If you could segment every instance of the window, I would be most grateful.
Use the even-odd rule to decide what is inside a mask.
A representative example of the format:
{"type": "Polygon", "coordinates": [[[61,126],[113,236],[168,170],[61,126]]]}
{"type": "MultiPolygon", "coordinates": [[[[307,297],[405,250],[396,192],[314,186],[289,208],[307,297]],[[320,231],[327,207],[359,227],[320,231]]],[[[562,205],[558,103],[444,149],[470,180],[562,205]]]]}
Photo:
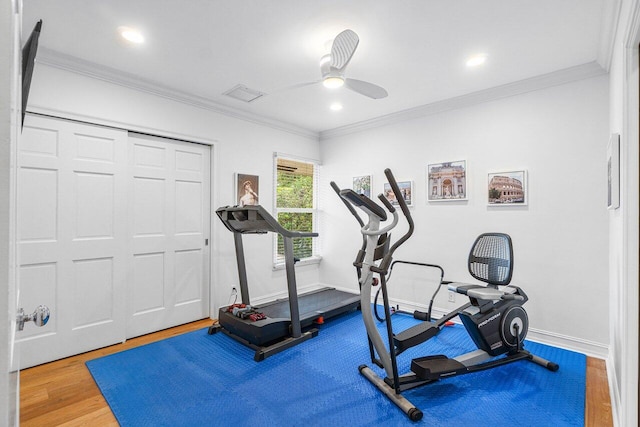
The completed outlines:
{"type": "MultiPolygon", "coordinates": [[[[318,164],[311,161],[305,161],[275,155],[275,215],[279,223],[286,229],[297,231],[317,232],[317,221],[316,200],[318,177],[318,164]]],[[[293,238],[294,257],[302,261],[309,261],[315,259],[319,259],[317,237],[313,238],[293,238]]],[[[284,249],[282,237],[278,235],[274,250],[274,261],[275,265],[284,264],[284,249]]]]}

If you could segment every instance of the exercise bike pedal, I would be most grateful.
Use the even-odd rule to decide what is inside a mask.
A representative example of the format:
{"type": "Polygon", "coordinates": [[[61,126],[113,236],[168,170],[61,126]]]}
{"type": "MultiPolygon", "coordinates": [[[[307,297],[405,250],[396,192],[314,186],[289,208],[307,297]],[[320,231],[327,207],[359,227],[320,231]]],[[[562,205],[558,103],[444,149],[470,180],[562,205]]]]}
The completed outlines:
{"type": "Polygon", "coordinates": [[[434,355],[413,359],[411,363],[411,371],[415,373],[418,378],[425,380],[434,381],[447,376],[454,375],[467,370],[467,367],[463,364],[455,360],[443,355],[434,355]]]}

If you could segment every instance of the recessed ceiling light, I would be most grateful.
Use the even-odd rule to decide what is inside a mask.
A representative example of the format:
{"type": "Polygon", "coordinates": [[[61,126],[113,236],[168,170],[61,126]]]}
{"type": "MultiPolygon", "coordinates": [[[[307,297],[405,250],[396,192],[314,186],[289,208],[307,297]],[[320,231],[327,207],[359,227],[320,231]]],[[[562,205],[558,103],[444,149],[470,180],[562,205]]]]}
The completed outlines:
{"type": "Polygon", "coordinates": [[[330,109],[333,111],[339,111],[343,109],[343,105],[342,104],[338,102],[335,102],[330,105],[330,109]]]}
{"type": "Polygon", "coordinates": [[[144,37],[140,31],[130,27],[122,26],[118,27],[118,31],[122,38],[131,43],[136,44],[140,44],[144,42],[144,37]]]}
{"type": "Polygon", "coordinates": [[[466,62],[466,66],[469,67],[475,67],[481,65],[485,63],[487,59],[487,55],[485,54],[478,54],[470,57],[466,62]]]}

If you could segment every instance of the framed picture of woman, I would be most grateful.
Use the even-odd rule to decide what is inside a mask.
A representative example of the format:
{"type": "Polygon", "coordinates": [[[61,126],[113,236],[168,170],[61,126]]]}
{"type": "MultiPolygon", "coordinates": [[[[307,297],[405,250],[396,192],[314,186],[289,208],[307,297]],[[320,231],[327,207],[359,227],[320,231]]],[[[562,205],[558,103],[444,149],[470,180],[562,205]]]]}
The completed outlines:
{"type": "Polygon", "coordinates": [[[235,185],[236,203],[237,206],[255,205],[259,205],[259,176],[239,173],[236,173],[235,185]]]}

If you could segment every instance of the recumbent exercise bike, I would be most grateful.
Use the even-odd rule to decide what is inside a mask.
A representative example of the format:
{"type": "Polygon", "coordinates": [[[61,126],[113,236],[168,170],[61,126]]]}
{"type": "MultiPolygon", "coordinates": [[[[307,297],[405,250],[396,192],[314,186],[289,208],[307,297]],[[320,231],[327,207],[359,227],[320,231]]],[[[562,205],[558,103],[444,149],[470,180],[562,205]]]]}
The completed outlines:
{"type": "MultiPolygon", "coordinates": [[[[480,371],[522,360],[529,360],[552,371],[558,371],[559,365],[536,356],[524,349],[524,341],[528,328],[528,316],[522,305],[528,300],[523,290],[510,284],[513,270],[513,252],[511,238],[503,233],[484,233],[477,238],[470,252],[468,264],[470,275],[488,285],[467,284],[444,281],[442,267],[431,264],[414,263],[425,266],[439,268],[442,273],[438,288],[444,284],[451,291],[468,296],[469,302],[434,322],[430,321],[433,296],[427,313],[416,312],[414,317],[426,320],[395,335],[393,329],[387,283],[393,261],[393,254],[414,232],[414,224],[408,207],[402,196],[396,198],[409,227],[407,232],[391,245],[389,232],[398,224],[399,216],[397,210],[381,193],[378,197],[386,210],[369,198],[350,189],[340,190],[333,181],[331,185],[360,224],[363,242],[355,262],[361,289],[361,310],[368,337],[371,361],[385,371],[386,377],[382,379],[366,365],[360,365],[359,371],[414,421],[421,420],[423,412],[400,394],[404,391],[448,377],[480,371]],[[456,316],[460,318],[466,330],[479,349],[453,358],[442,355],[433,355],[412,359],[410,371],[400,376],[397,365],[397,356],[407,349],[422,343],[437,335],[449,321],[456,316]],[[379,282],[382,291],[387,337],[387,346],[379,332],[373,317],[371,299],[372,287],[379,282]],[[366,213],[368,221],[364,223],[354,207],[366,213]],[[381,228],[381,223],[387,221],[387,211],[392,215],[391,222],[381,228]]],[[[402,194],[391,171],[386,168],[385,174],[395,195],[402,194]]]]}

